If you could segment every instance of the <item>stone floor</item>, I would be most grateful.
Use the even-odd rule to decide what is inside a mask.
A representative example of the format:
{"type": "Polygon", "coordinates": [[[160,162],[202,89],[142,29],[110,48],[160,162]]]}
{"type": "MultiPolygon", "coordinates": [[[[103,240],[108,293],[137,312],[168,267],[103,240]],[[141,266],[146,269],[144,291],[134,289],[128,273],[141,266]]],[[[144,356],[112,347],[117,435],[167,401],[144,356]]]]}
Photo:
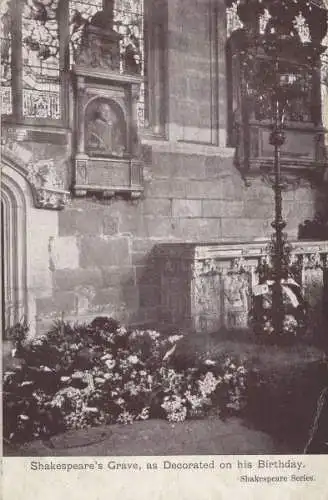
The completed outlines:
{"type": "Polygon", "coordinates": [[[277,445],[268,434],[246,427],[242,420],[238,418],[233,418],[223,421],[217,417],[210,417],[202,420],[192,420],[182,423],[171,424],[162,420],[152,420],[131,425],[115,425],[84,430],[72,431],[53,437],[50,442],[35,441],[26,445],[15,451],[11,450],[4,455],[35,456],[112,456],[157,455],[211,455],[234,454],[271,454],[288,452],[281,445],[277,445]]]}

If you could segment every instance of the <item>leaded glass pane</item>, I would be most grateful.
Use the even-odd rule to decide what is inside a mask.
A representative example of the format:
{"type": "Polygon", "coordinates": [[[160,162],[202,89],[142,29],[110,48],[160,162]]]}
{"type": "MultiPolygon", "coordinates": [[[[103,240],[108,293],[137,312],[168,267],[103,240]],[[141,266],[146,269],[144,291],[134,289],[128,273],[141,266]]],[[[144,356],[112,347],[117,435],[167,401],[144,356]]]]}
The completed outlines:
{"type": "Polygon", "coordinates": [[[322,108],[322,112],[323,124],[325,128],[328,128],[328,33],[323,40],[322,45],[326,48],[321,56],[321,75],[322,81],[321,90],[322,108]]]}
{"type": "Polygon", "coordinates": [[[9,7],[9,0],[3,0],[0,4],[0,27],[1,65],[0,73],[1,77],[1,114],[12,114],[12,101],[11,78],[11,49],[12,51],[11,42],[11,19],[9,7]]]}
{"type": "Polygon", "coordinates": [[[238,15],[237,10],[239,2],[239,0],[236,0],[232,5],[232,6],[226,9],[227,34],[228,39],[234,31],[243,27],[243,24],[240,19],[238,15]]]}
{"type": "Polygon", "coordinates": [[[73,64],[75,59],[76,54],[80,46],[82,34],[85,23],[90,21],[97,12],[102,10],[103,0],[70,0],[69,14],[70,28],[70,40],[71,44],[70,49],[70,63],[73,64]]]}
{"type": "Polygon", "coordinates": [[[59,0],[40,0],[36,2],[33,0],[25,0],[22,11],[22,47],[23,69],[22,73],[23,77],[23,116],[33,118],[59,119],[61,117],[60,102],[59,44],[59,32],[57,11],[59,0]]]}
{"type": "MultiPolygon", "coordinates": [[[[144,67],[144,23],[143,0],[117,0],[114,4],[114,29],[120,33],[123,38],[121,42],[121,71],[124,72],[123,61],[123,56],[130,48],[135,62],[135,71],[142,76],[145,76],[144,67]]],[[[145,119],[144,114],[144,83],[141,85],[139,98],[137,106],[138,122],[139,126],[144,126],[145,119]]]]}

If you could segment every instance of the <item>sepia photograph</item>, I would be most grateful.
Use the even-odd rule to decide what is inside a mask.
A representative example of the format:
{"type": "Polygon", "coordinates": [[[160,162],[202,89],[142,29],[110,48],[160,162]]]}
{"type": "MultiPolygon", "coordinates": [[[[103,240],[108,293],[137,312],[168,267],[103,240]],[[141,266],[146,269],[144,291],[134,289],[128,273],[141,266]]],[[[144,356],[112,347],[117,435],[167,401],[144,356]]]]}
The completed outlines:
{"type": "Polygon", "coordinates": [[[276,469],[309,483],[301,456],[328,454],[328,0],[0,0],[1,96],[1,286],[3,457],[30,457],[30,472],[57,470],[63,466],[48,457],[89,457],[80,470],[92,467],[91,457],[107,457],[108,471],[140,470],[134,457],[162,457],[163,470],[215,469],[214,456],[255,456],[254,462],[240,461],[237,468],[245,469],[256,462],[259,473],[276,469]]]}

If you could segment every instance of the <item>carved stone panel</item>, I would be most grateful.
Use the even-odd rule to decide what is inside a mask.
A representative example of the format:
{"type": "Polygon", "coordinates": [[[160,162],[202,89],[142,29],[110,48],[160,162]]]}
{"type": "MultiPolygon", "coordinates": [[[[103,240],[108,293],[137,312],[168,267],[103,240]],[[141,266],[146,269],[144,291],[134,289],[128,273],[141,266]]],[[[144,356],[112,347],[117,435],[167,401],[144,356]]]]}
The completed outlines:
{"type": "MultiPolygon", "coordinates": [[[[160,280],[161,294],[162,300],[160,306],[159,317],[165,318],[165,322],[175,327],[185,328],[200,333],[213,333],[225,329],[231,331],[249,328],[249,313],[252,297],[256,290],[259,280],[257,269],[259,263],[268,261],[267,245],[263,246],[263,241],[245,244],[214,244],[210,245],[176,244],[159,245],[155,254],[158,261],[157,274],[160,280]]],[[[297,270],[304,295],[309,305],[311,324],[320,325],[325,312],[323,308],[328,300],[327,292],[328,288],[327,266],[328,242],[296,242],[292,244],[293,267],[297,270]]]]}
{"type": "Polygon", "coordinates": [[[224,306],[225,326],[229,329],[236,329],[240,328],[243,329],[248,327],[248,320],[251,294],[250,285],[250,277],[246,272],[238,273],[230,272],[225,276],[224,283],[224,306]]]}

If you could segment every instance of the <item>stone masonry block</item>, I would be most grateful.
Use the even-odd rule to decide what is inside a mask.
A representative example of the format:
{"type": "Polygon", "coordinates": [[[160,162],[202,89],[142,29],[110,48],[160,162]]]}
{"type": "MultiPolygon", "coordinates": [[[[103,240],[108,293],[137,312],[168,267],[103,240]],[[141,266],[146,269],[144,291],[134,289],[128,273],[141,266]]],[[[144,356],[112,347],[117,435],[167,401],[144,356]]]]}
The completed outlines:
{"type": "Polygon", "coordinates": [[[81,208],[79,209],[70,209],[59,212],[59,235],[64,236],[78,234],[90,234],[97,235],[102,233],[103,217],[103,209],[95,208],[85,209],[81,208]]]}
{"type": "Polygon", "coordinates": [[[270,202],[266,199],[262,203],[260,200],[250,199],[245,200],[244,208],[243,217],[253,219],[273,219],[274,215],[274,202],[273,197],[270,202]]]}
{"type": "Polygon", "coordinates": [[[225,200],[227,201],[219,200],[203,200],[202,203],[203,207],[203,211],[202,213],[204,217],[212,217],[216,218],[225,217],[239,217],[243,215],[244,205],[242,201],[237,201],[225,200]]]}
{"type": "Polygon", "coordinates": [[[148,237],[155,239],[167,240],[173,237],[174,229],[176,223],[176,219],[169,217],[163,217],[159,218],[151,216],[145,216],[144,221],[147,227],[147,231],[148,237]]]}
{"type": "Polygon", "coordinates": [[[137,214],[131,215],[122,216],[119,225],[119,234],[124,235],[131,237],[146,238],[148,237],[148,230],[145,218],[141,216],[143,215],[139,212],[137,214]]]}
{"type": "Polygon", "coordinates": [[[175,167],[179,159],[179,153],[175,153],[157,152],[152,152],[151,171],[155,178],[169,178],[173,176],[175,172],[175,167]]]}
{"type": "Polygon", "coordinates": [[[55,270],[53,274],[53,281],[55,290],[66,291],[71,291],[75,289],[73,288],[84,286],[92,286],[95,288],[102,287],[102,275],[100,270],[96,269],[66,269],[64,270],[55,270]]]}
{"type": "Polygon", "coordinates": [[[267,234],[267,230],[269,225],[269,221],[263,221],[263,219],[254,219],[240,218],[236,219],[226,218],[222,218],[222,237],[228,239],[236,239],[246,241],[265,238],[267,234]]]}
{"type": "Polygon", "coordinates": [[[125,306],[124,302],[121,296],[121,289],[117,287],[111,287],[109,288],[105,288],[97,290],[93,299],[93,305],[96,306],[107,305],[115,309],[119,308],[121,306],[125,306]]]}
{"type": "Polygon", "coordinates": [[[136,266],[135,270],[136,272],[136,283],[139,285],[159,285],[159,280],[160,278],[155,269],[150,265],[145,265],[143,266],[136,266]]]}
{"type": "Polygon", "coordinates": [[[56,306],[52,296],[50,297],[36,298],[36,315],[37,317],[52,316],[57,315],[56,306]]]}
{"type": "Polygon", "coordinates": [[[170,152],[172,153],[153,153],[153,165],[152,170],[155,178],[161,178],[186,179],[190,178],[201,179],[205,179],[206,175],[205,168],[205,156],[197,154],[188,154],[176,153],[170,152]]]}
{"type": "Polygon", "coordinates": [[[110,214],[107,213],[103,215],[102,224],[102,233],[105,235],[114,235],[118,233],[119,220],[118,217],[114,216],[110,214]]]}
{"type": "Polygon", "coordinates": [[[53,297],[55,309],[58,313],[59,318],[61,313],[66,314],[70,314],[74,312],[76,308],[75,294],[72,292],[54,292],[54,296],[53,297]]]}
{"type": "Polygon", "coordinates": [[[216,199],[227,200],[231,199],[234,200],[238,200],[242,199],[243,192],[242,181],[234,183],[231,178],[226,178],[215,181],[190,181],[186,184],[187,198],[216,199]]]}
{"type": "Polygon", "coordinates": [[[130,265],[131,259],[129,244],[129,239],[125,237],[112,238],[110,237],[89,237],[87,236],[80,239],[80,264],[82,268],[98,268],[110,266],[130,265]]]}
{"type": "Polygon", "coordinates": [[[175,166],[175,178],[192,179],[206,179],[206,174],[205,165],[206,157],[201,155],[195,154],[180,154],[177,159],[175,166]]]}
{"type": "Polygon", "coordinates": [[[300,222],[304,222],[304,220],[308,219],[312,220],[314,218],[316,211],[316,204],[314,203],[295,201],[297,202],[290,202],[287,206],[286,202],[283,206],[283,212],[285,216],[291,219],[299,220],[300,222]]]}
{"type": "Polygon", "coordinates": [[[205,163],[205,173],[206,179],[213,178],[220,178],[229,176],[230,177],[234,167],[233,164],[233,158],[223,158],[216,156],[211,156],[206,158],[205,163]]]}
{"type": "Polygon", "coordinates": [[[74,269],[79,267],[79,251],[76,238],[75,236],[65,236],[67,237],[52,238],[49,242],[50,266],[56,269],[74,269]]]}
{"type": "Polygon", "coordinates": [[[173,235],[180,241],[187,242],[192,242],[201,241],[205,242],[214,241],[218,241],[221,237],[221,219],[217,219],[193,218],[180,218],[176,223],[173,235]]]}
{"type": "Polygon", "coordinates": [[[198,75],[194,73],[194,78],[188,80],[188,95],[191,99],[195,99],[201,101],[210,96],[211,92],[211,85],[210,74],[204,75],[204,73],[199,73],[198,75]]]}
{"type": "Polygon", "coordinates": [[[173,180],[173,179],[168,180],[160,179],[153,179],[151,183],[146,187],[145,192],[145,197],[148,198],[186,198],[186,184],[184,180],[178,179],[173,180]]]}
{"type": "Polygon", "coordinates": [[[120,287],[127,285],[135,285],[135,271],[134,267],[128,266],[112,266],[110,267],[103,267],[100,269],[101,279],[101,284],[100,288],[120,287]]]}
{"type": "Polygon", "coordinates": [[[113,287],[101,289],[96,291],[96,294],[93,300],[93,305],[96,306],[108,305],[115,310],[126,309],[134,310],[137,309],[139,302],[139,292],[136,286],[125,285],[120,287],[113,287]]]}
{"type": "Polygon", "coordinates": [[[298,201],[312,203],[310,202],[315,203],[316,194],[315,190],[310,188],[311,187],[301,187],[297,189],[296,189],[294,193],[294,197],[295,201],[298,201]]]}
{"type": "Polygon", "coordinates": [[[170,216],[172,213],[172,204],[170,199],[164,198],[158,198],[154,199],[145,199],[143,202],[143,215],[166,216],[170,216]]]}
{"type": "Polygon", "coordinates": [[[178,217],[200,217],[202,213],[202,200],[194,200],[192,199],[184,200],[173,200],[172,210],[173,216],[178,217]]]}
{"type": "Polygon", "coordinates": [[[141,308],[145,308],[158,306],[160,303],[160,291],[159,287],[155,286],[147,285],[142,285],[139,289],[139,300],[140,298],[139,304],[141,308]]]}
{"type": "Polygon", "coordinates": [[[148,253],[153,249],[154,244],[155,243],[150,240],[146,240],[142,238],[134,238],[132,241],[132,252],[136,254],[144,255],[148,253]]]}

